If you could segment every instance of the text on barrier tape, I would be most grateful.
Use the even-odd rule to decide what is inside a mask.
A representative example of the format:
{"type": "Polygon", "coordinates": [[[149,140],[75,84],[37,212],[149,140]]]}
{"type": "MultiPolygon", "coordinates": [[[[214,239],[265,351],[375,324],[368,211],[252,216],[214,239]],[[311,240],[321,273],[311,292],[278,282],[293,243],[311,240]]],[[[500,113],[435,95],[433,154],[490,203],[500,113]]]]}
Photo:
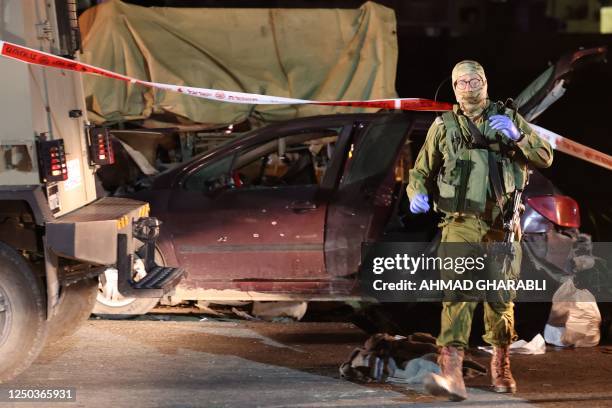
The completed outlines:
{"type": "Polygon", "coordinates": [[[145,81],[141,80],[83,63],[7,42],[0,41],[2,55],[11,58],[30,64],[45,66],[97,75],[164,90],[168,90],[193,96],[223,102],[245,104],[304,104],[359,107],[421,111],[447,111],[452,109],[452,103],[440,102],[418,98],[399,98],[358,101],[320,101],[281,97],[257,94],[174,85],[145,81]]]}

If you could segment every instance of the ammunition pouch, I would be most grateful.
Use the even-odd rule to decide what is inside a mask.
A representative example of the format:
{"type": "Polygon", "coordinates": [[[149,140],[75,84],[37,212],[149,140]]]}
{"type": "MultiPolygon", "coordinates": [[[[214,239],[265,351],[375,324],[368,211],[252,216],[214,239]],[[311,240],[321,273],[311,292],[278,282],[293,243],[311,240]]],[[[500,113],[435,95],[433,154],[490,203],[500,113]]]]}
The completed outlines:
{"type": "MultiPolygon", "coordinates": [[[[500,176],[504,197],[510,194],[518,188],[522,189],[526,183],[527,170],[524,164],[519,163],[502,154],[502,150],[494,151],[488,146],[482,146],[482,142],[474,144],[472,138],[462,132],[454,112],[446,112],[441,116],[446,129],[446,148],[443,152],[444,158],[444,167],[439,174],[437,179],[438,195],[436,205],[439,210],[448,213],[464,213],[478,215],[484,214],[488,197],[490,183],[489,160],[495,160],[500,176]]],[[[494,129],[483,135],[491,144],[495,143],[502,144],[494,129]]]]}

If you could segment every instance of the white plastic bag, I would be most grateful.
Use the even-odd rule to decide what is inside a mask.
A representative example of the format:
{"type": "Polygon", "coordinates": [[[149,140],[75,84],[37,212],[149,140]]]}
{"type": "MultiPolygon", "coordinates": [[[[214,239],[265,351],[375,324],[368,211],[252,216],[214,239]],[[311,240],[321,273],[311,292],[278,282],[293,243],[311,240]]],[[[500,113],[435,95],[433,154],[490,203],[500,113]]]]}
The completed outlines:
{"type": "MultiPolygon", "coordinates": [[[[546,345],[545,338],[543,338],[541,334],[537,334],[532,340],[528,342],[522,339],[517,341],[513,343],[509,346],[509,350],[510,354],[524,354],[528,355],[543,354],[546,352],[546,345]]],[[[478,349],[486,352],[492,354],[493,352],[493,346],[479,346],[478,349]]]]}
{"type": "Polygon", "coordinates": [[[544,332],[544,336],[547,343],[559,346],[590,347],[598,345],[600,338],[601,315],[594,297],[588,290],[575,287],[572,279],[567,279],[558,289],[553,296],[551,312],[544,332]]]}

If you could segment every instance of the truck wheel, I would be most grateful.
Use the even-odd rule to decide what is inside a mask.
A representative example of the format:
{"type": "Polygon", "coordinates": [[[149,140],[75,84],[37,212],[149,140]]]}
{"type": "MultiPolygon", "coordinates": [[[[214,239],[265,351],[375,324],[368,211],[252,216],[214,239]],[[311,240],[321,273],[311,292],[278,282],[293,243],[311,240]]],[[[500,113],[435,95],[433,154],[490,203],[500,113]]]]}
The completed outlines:
{"type": "Polygon", "coordinates": [[[39,280],[23,257],[9,246],[4,243],[0,242],[0,384],[16,376],[32,364],[44,346],[47,334],[46,313],[46,306],[45,301],[39,280]]]}
{"type": "MultiPolygon", "coordinates": [[[[99,276],[99,288],[93,314],[107,319],[118,320],[127,319],[146,314],[156,306],[159,301],[157,298],[139,298],[123,297],[118,290],[118,273],[116,269],[109,268],[99,276]]],[[[142,278],[147,275],[142,260],[137,259],[134,267],[135,277],[142,278]]],[[[155,256],[155,262],[159,265],[166,266],[163,257],[156,247],[155,256]]]]}
{"type": "Polygon", "coordinates": [[[98,292],[98,278],[84,279],[64,288],[64,292],[61,296],[56,312],[49,323],[48,343],[55,342],[64,337],[74,334],[84,321],[88,319],[95,305],[98,292]]]}
{"type": "MultiPolygon", "coordinates": [[[[102,277],[97,294],[96,302],[92,313],[100,317],[107,319],[118,320],[127,319],[146,314],[156,306],[159,300],[156,298],[128,298],[124,297],[116,292],[110,291],[103,286],[107,283],[102,283],[102,277]]],[[[115,272],[111,270],[110,273],[115,272]]]]}

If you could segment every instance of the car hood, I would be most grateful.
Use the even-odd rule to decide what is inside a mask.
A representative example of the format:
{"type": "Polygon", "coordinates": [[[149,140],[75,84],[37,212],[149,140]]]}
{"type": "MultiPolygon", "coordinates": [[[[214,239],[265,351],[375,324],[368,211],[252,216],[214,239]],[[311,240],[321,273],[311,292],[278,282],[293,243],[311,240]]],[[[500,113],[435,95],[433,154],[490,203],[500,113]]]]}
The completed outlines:
{"type": "Polygon", "coordinates": [[[582,49],[563,55],[555,64],[550,66],[524,89],[514,100],[519,112],[526,120],[530,122],[534,120],[565,93],[565,86],[570,80],[573,73],[582,66],[592,63],[605,61],[607,51],[607,47],[602,46],[600,47],[582,49]]]}

